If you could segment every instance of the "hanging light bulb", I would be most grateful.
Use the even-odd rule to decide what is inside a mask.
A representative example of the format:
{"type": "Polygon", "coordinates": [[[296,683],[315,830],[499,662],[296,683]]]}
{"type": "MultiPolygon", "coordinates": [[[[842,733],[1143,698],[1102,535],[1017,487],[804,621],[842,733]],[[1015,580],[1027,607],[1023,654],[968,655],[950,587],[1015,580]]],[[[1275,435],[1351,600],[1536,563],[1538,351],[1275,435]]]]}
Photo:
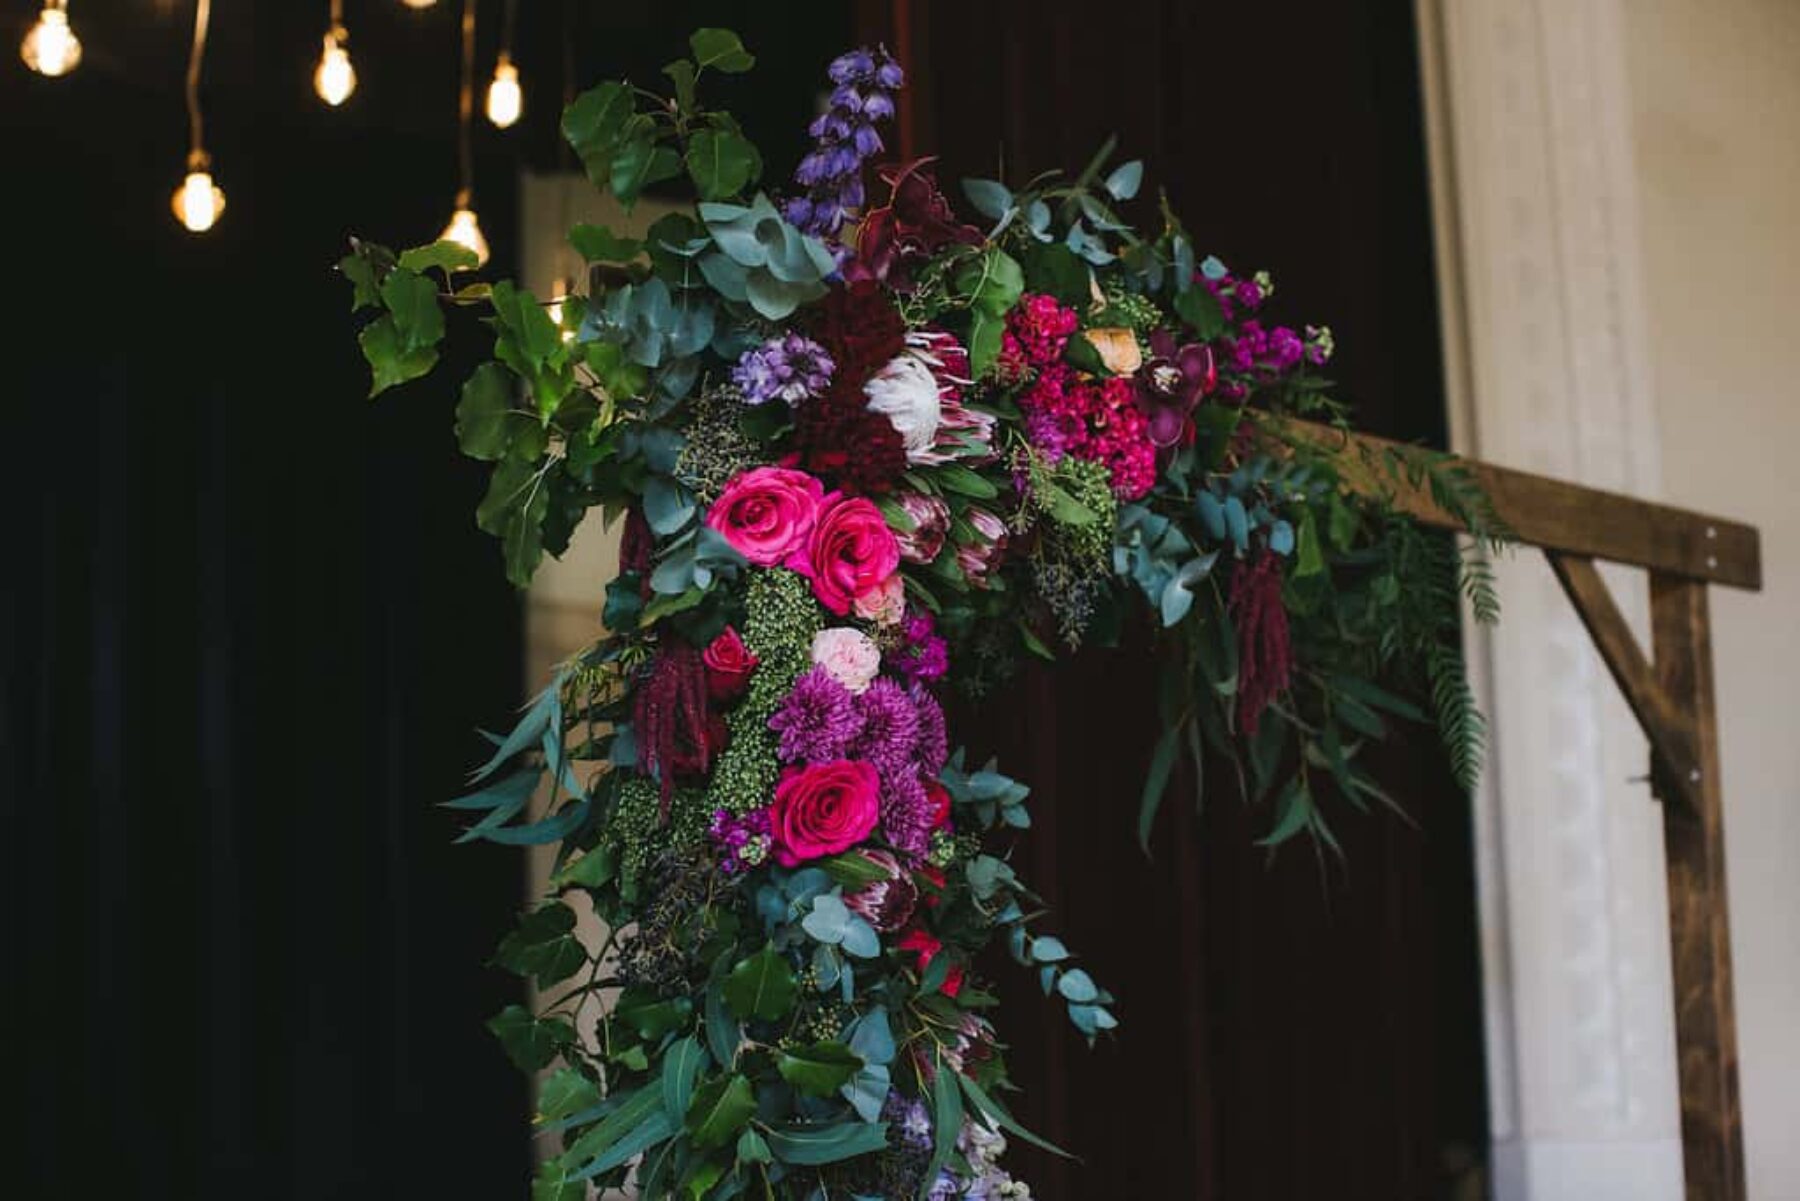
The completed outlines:
{"type": "Polygon", "coordinates": [[[204,147],[203,118],[199,96],[199,87],[212,0],[197,0],[193,38],[185,82],[185,99],[189,121],[190,147],[186,162],[187,175],[172,197],[172,209],[176,218],[191,233],[207,232],[216,224],[225,207],[225,196],[211,174],[211,160],[204,147]]]}
{"type": "Polygon", "coordinates": [[[457,194],[453,215],[441,234],[439,239],[455,242],[476,254],[478,267],[486,264],[490,254],[488,244],[480,229],[477,216],[472,206],[471,193],[466,188],[457,194]]]}
{"type": "Polygon", "coordinates": [[[517,122],[522,112],[522,93],[517,70],[506,51],[502,51],[499,56],[493,78],[487,89],[485,107],[487,117],[498,128],[505,129],[517,122]]]}
{"type": "Polygon", "coordinates": [[[352,94],[356,86],[356,75],[347,51],[347,31],[342,22],[341,9],[342,0],[332,0],[330,25],[323,37],[323,51],[314,75],[315,90],[326,103],[334,107],[340,105],[352,94]]]}
{"type": "Polygon", "coordinates": [[[69,23],[65,0],[46,0],[43,10],[21,44],[21,58],[30,69],[48,77],[62,76],[75,69],[81,60],[82,46],[69,23]]]}
{"type": "Polygon", "coordinates": [[[172,195],[172,208],[176,217],[186,229],[194,233],[202,233],[210,230],[222,214],[225,206],[224,192],[216,185],[210,172],[210,162],[204,152],[197,152],[189,156],[187,174],[182,185],[172,195]]]}
{"type": "Polygon", "coordinates": [[[423,10],[434,6],[437,0],[402,0],[406,7],[416,10],[423,10]]]}

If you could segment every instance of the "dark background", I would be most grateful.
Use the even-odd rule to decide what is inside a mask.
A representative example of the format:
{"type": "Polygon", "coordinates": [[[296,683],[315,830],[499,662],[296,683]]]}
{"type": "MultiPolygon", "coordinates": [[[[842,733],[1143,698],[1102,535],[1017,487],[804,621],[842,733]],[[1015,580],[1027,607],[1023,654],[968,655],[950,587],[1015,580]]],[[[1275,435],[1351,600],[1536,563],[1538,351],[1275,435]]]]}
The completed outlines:
{"type": "MultiPolygon", "coordinates": [[[[7,503],[17,555],[3,578],[4,901],[16,954],[5,971],[16,1150],[7,1172],[23,1197],[514,1197],[524,1195],[526,1090],[480,1025],[513,995],[510,979],[481,965],[523,893],[517,855],[449,845],[457,823],[431,803],[453,794],[478,748],[470,727],[500,723],[522,692],[518,603],[471,518],[481,474],[457,458],[449,429],[450,385],[466,364],[370,406],[341,283],[328,271],[350,231],[405,245],[434,237],[456,191],[457,3],[415,13],[390,0],[346,3],[359,89],[342,110],[326,110],[309,86],[326,5],[218,0],[206,72],[208,142],[229,207],[215,231],[189,236],[168,213],[187,145],[179,89],[193,9],[175,0],[84,0],[73,7],[86,61],[64,80],[30,76],[13,55],[32,5],[0,27],[0,130],[7,156],[7,503]]],[[[1347,868],[1294,849],[1269,866],[1250,844],[1266,822],[1214,784],[1204,813],[1171,803],[1147,864],[1129,834],[1153,718],[1132,687],[1150,679],[1150,646],[1083,658],[967,715],[964,734],[1035,785],[1039,826],[1020,851],[1070,942],[1122,999],[1123,1037],[1090,1054],[1018,976],[1004,1022],[1025,1116],[1085,1157],[1086,1168],[1018,1158],[1040,1197],[1408,1198],[1442,1195],[1446,1147],[1482,1147],[1480,1032],[1466,813],[1423,738],[1389,772],[1421,823],[1341,818],[1347,868]]],[[[1237,268],[1275,271],[1282,317],[1335,326],[1344,388],[1375,430],[1439,442],[1444,421],[1410,5],[974,4],[757,5],[524,0],[514,49],[527,85],[525,124],[504,135],[476,122],[477,200],[498,276],[514,269],[517,167],[559,165],[551,118],[565,87],[628,71],[649,79],[696,24],[734,24],[763,61],[720,93],[763,145],[777,180],[794,162],[824,61],[859,34],[886,37],[915,71],[909,140],[957,174],[1075,165],[1115,129],[1205,243],[1237,268]]],[[[483,0],[478,79],[491,69],[501,5],[483,0]]]]}

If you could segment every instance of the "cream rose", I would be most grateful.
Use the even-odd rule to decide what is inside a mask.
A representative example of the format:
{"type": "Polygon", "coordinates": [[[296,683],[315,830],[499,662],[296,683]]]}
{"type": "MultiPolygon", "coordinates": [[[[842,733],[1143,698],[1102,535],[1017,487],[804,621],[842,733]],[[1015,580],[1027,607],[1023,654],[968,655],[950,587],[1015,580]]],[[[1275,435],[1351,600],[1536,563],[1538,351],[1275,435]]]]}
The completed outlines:
{"type": "Polygon", "coordinates": [[[854,695],[866,691],[880,669],[880,649],[868,636],[851,627],[829,627],[815,635],[811,648],[812,661],[854,695]]]}

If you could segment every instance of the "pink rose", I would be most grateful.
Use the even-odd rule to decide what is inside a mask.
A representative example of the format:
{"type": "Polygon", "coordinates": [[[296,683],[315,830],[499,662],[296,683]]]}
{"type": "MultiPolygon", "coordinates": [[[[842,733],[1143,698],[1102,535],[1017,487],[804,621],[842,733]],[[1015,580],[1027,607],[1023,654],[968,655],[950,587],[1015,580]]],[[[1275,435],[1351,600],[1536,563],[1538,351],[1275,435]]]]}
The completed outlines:
{"type": "Polygon", "coordinates": [[[859,856],[887,874],[886,878],[874,881],[853,892],[846,892],[842,898],[847,908],[865,919],[878,931],[893,931],[906,924],[914,912],[918,899],[918,887],[891,853],[877,849],[866,849],[858,852],[859,856]]]}
{"type": "Polygon", "coordinates": [[[732,701],[747,688],[751,672],[759,663],[757,657],[748,650],[735,628],[728,626],[707,646],[702,657],[707,678],[708,694],[714,702],[732,701]]]}
{"type": "Polygon", "coordinates": [[[959,546],[956,551],[957,563],[972,585],[983,588],[987,587],[987,578],[997,566],[1005,550],[1008,538],[1008,529],[1001,519],[987,510],[973,506],[966,512],[966,518],[977,534],[976,540],[959,546]]]}
{"type": "Polygon", "coordinates": [[[897,531],[895,535],[901,556],[907,562],[924,565],[934,561],[941,550],[947,534],[951,516],[947,505],[939,498],[916,492],[905,492],[895,498],[898,505],[912,523],[913,529],[897,531]]]}
{"type": "Polygon", "coordinates": [[[879,648],[868,636],[851,627],[831,627],[819,631],[814,637],[811,647],[811,660],[852,694],[865,692],[878,672],[881,658],[879,648]]]}
{"type": "Polygon", "coordinates": [[[879,509],[867,498],[836,498],[820,512],[804,548],[795,548],[786,565],[810,579],[815,597],[834,614],[846,615],[855,599],[884,585],[899,567],[898,545],[879,509]]]}
{"type": "Polygon", "coordinates": [[[903,618],[905,609],[905,593],[904,582],[900,573],[896,572],[874,590],[857,597],[853,603],[853,610],[858,617],[884,627],[896,626],[903,618]]]}
{"type": "Polygon", "coordinates": [[[771,566],[804,549],[814,528],[824,499],[822,486],[817,479],[799,470],[763,466],[739,473],[728,484],[706,514],[707,524],[721,533],[729,544],[757,566],[771,566]]]}
{"type": "Polygon", "coordinates": [[[792,867],[807,861],[845,851],[865,839],[873,830],[879,818],[879,775],[872,763],[838,760],[802,767],[789,767],[779,782],[769,811],[776,858],[783,866],[792,867]]]}

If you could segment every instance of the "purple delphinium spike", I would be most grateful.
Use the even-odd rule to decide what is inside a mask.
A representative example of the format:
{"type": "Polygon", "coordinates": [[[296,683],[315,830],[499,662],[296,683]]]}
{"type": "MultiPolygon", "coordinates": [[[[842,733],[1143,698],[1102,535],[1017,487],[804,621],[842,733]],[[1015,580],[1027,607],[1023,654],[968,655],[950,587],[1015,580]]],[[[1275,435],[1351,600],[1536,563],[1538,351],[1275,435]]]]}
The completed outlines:
{"type": "Polygon", "coordinates": [[[808,127],[816,146],[802,158],[793,178],[806,192],[785,202],[782,212],[788,221],[805,232],[831,241],[862,204],[864,197],[861,174],[864,163],[885,148],[876,124],[895,117],[894,92],[904,84],[904,73],[884,48],[861,48],[842,54],[829,65],[828,74],[834,85],[827,110],[808,127]]]}

